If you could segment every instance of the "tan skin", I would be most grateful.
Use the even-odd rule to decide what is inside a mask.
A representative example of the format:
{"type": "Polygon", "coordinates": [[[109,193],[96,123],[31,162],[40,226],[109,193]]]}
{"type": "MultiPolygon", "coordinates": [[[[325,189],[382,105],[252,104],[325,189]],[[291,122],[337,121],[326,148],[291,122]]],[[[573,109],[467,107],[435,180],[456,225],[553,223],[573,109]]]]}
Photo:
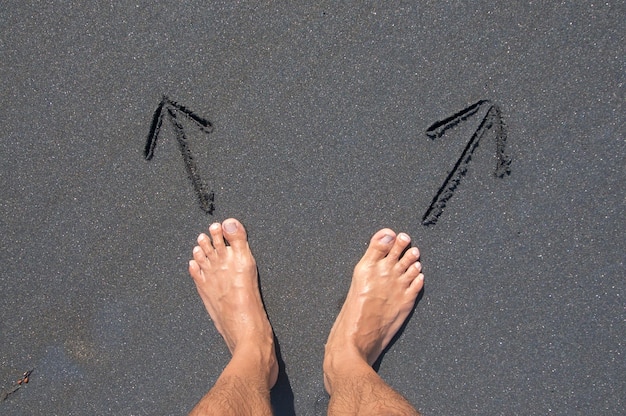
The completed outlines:
{"type": "MultiPolygon", "coordinates": [[[[364,255],[355,268],[347,298],[330,332],[326,345],[323,366],[325,387],[330,396],[328,415],[419,415],[412,405],[385,383],[371,367],[410,313],[424,280],[417,247],[405,251],[410,242],[409,236],[403,233],[397,234],[389,229],[383,229],[374,234],[364,255]]],[[[220,224],[216,222],[209,227],[209,235],[200,234],[188,268],[203,302],[217,329],[223,337],[232,355],[231,360],[209,392],[204,396],[192,411],[191,415],[272,415],[269,390],[277,381],[278,366],[273,343],[273,333],[260,296],[256,263],[248,245],[246,231],[239,221],[231,218],[220,224]]]]}

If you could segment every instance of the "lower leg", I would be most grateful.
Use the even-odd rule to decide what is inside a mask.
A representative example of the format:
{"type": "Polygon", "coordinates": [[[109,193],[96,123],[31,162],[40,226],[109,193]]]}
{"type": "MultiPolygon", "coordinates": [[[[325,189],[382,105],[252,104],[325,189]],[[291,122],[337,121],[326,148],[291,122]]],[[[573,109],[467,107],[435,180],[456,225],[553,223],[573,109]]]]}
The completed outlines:
{"type": "Polygon", "coordinates": [[[411,404],[401,395],[386,384],[367,362],[349,357],[341,358],[335,357],[343,362],[338,366],[326,365],[326,380],[333,380],[327,383],[329,386],[328,391],[331,397],[328,408],[328,415],[334,416],[349,415],[380,415],[419,416],[419,414],[411,404]],[[333,373],[332,377],[327,375],[333,373]]]}
{"type": "Polygon", "coordinates": [[[328,415],[420,415],[407,400],[385,383],[376,373],[371,366],[391,340],[409,314],[423,285],[423,277],[417,247],[403,253],[410,241],[407,234],[396,235],[392,230],[384,229],[375,234],[364,256],[355,269],[349,293],[328,338],[324,362],[324,382],[330,397],[328,415]]]}
{"type": "Polygon", "coordinates": [[[209,392],[205,395],[192,411],[191,415],[272,415],[269,391],[276,382],[278,373],[278,366],[274,349],[272,329],[264,309],[260,295],[256,265],[248,245],[245,230],[237,220],[230,219],[221,224],[212,224],[209,230],[211,237],[201,234],[189,265],[189,271],[195,282],[199,294],[217,329],[223,337],[232,355],[231,360],[209,392]]]}
{"type": "Polygon", "coordinates": [[[241,350],[233,357],[211,389],[193,409],[190,415],[272,415],[270,400],[270,385],[268,381],[268,371],[261,370],[269,368],[265,358],[256,355],[260,352],[252,350],[247,351],[241,350]]]}

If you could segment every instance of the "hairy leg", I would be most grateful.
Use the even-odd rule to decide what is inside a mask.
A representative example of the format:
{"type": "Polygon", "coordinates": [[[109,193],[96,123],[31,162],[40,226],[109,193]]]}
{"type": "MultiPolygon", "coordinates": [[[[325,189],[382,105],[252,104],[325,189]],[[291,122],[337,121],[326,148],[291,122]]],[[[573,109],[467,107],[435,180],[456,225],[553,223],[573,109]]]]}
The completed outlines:
{"type": "Polygon", "coordinates": [[[256,264],[248,245],[246,232],[242,224],[234,219],[228,219],[221,224],[215,223],[209,227],[210,238],[205,234],[200,234],[197,245],[193,250],[193,259],[189,264],[189,272],[193,278],[200,296],[217,329],[223,337],[232,355],[231,360],[209,392],[205,395],[192,411],[191,415],[272,415],[269,392],[277,380],[278,368],[273,341],[273,333],[260,296],[256,264]]]}
{"type": "Polygon", "coordinates": [[[422,287],[424,278],[419,261],[419,249],[412,248],[403,253],[411,241],[409,236],[403,233],[396,235],[392,230],[382,229],[374,235],[366,252],[355,268],[350,289],[345,302],[330,333],[326,346],[324,362],[324,380],[326,389],[331,396],[328,411],[329,415],[420,415],[408,401],[386,384],[371,367],[399,329],[409,314],[422,287]]]}

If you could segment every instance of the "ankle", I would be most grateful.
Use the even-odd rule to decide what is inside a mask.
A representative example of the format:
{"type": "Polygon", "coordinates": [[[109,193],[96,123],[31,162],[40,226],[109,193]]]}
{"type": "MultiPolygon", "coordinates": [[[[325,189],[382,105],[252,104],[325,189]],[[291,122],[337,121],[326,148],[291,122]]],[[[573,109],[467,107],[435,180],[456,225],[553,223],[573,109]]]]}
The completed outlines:
{"type": "Polygon", "coordinates": [[[275,350],[273,337],[266,336],[268,337],[254,337],[249,339],[239,340],[232,353],[233,358],[238,357],[246,357],[252,360],[258,360],[262,361],[272,357],[275,355],[275,350]]]}
{"type": "Polygon", "coordinates": [[[341,348],[335,348],[326,346],[326,350],[323,363],[323,369],[325,385],[329,394],[332,394],[333,382],[343,379],[357,377],[372,372],[373,370],[366,360],[356,347],[352,346],[345,346],[341,348]]]}
{"type": "Polygon", "coordinates": [[[276,381],[278,370],[278,363],[275,351],[273,336],[262,342],[258,339],[250,341],[240,341],[232,353],[232,357],[230,363],[239,370],[244,370],[249,374],[255,372],[264,379],[268,379],[271,388],[276,381]]]}

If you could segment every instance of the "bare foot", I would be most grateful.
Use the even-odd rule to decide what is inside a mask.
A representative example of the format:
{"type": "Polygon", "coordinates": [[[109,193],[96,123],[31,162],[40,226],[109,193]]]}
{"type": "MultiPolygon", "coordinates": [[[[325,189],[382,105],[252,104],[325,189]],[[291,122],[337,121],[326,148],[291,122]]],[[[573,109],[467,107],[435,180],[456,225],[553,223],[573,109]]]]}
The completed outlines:
{"type": "Polygon", "coordinates": [[[326,346],[324,364],[326,388],[330,391],[327,376],[343,364],[348,365],[353,358],[364,360],[370,365],[374,363],[404,322],[414,305],[417,296],[423,286],[424,279],[419,261],[419,250],[414,247],[402,254],[410,242],[410,237],[402,232],[397,236],[391,229],[382,229],[373,236],[363,257],[355,268],[350,288],[345,302],[331,330],[326,346]]]}
{"type": "Polygon", "coordinates": [[[278,366],[275,354],[272,329],[264,308],[259,291],[256,263],[248,245],[246,232],[242,224],[234,219],[228,219],[221,224],[215,223],[209,227],[210,238],[204,233],[198,236],[198,245],[193,250],[193,259],[189,263],[189,271],[195,282],[198,291],[210,316],[234,357],[238,355],[259,357],[259,366],[266,366],[269,388],[275,384],[278,373],[278,366]]]}

